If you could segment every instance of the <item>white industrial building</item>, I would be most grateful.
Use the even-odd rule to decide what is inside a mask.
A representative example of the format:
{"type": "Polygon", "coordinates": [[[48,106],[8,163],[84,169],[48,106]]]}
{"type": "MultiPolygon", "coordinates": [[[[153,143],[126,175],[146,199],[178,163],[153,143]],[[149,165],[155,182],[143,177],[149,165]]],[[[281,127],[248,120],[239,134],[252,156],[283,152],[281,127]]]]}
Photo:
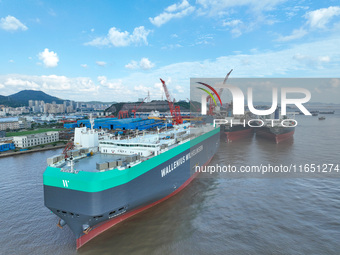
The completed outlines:
{"type": "Polygon", "coordinates": [[[22,148],[26,148],[50,143],[59,141],[59,132],[57,131],[51,131],[49,132],[41,133],[37,134],[33,134],[24,136],[17,136],[13,137],[13,140],[15,147],[22,148]]]}

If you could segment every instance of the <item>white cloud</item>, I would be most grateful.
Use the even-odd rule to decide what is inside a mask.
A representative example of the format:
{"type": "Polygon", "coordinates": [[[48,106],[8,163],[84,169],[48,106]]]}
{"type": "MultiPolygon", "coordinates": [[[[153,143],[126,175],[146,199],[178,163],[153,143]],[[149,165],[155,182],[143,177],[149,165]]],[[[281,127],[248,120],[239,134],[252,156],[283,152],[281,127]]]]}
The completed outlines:
{"type": "Polygon", "coordinates": [[[180,10],[185,9],[189,7],[190,7],[190,5],[187,0],[183,0],[182,3],[177,3],[167,7],[165,10],[165,11],[170,12],[174,12],[180,10]]]}
{"type": "Polygon", "coordinates": [[[276,6],[286,1],[284,0],[264,0],[260,1],[248,0],[213,0],[215,1],[207,0],[197,0],[196,2],[201,6],[198,10],[198,14],[202,15],[215,16],[223,16],[233,11],[232,8],[247,6],[251,11],[256,13],[273,10],[276,6]]]}
{"type": "Polygon", "coordinates": [[[134,70],[135,69],[139,69],[147,70],[152,68],[156,65],[155,64],[151,62],[148,58],[143,58],[138,62],[134,60],[133,60],[125,66],[126,68],[134,70]]]}
{"type": "Polygon", "coordinates": [[[98,92],[99,86],[94,83],[90,78],[86,77],[82,77],[70,78],[65,76],[49,75],[36,76],[26,75],[12,74],[10,75],[0,75],[0,84],[5,84],[5,89],[3,92],[7,95],[12,94],[24,89],[41,90],[51,95],[56,96],[63,99],[69,99],[82,101],[87,100],[89,101],[92,100],[88,95],[95,96],[98,92]]]}
{"type": "Polygon", "coordinates": [[[262,25],[269,26],[267,25],[272,25],[278,22],[276,13],[272,16],[269,12],[277,9],[280,4],[287,0],[264,0],[260,1],[248,0],[197,0],[197,15],[215,19],[221,22],[221,25],[225,27],[229,30],[234,38],[242,35],[242,34],[250,32],[258,28],[262,25]],[[242,19],[234,18],[232,17],[243,17],[242,19]]]}
{"type": "Polygon", "coordinates": [[[137,61],[133,60],[131,62],[124,66],[126,67],[124,68],[133,69],[131,70],[139,68],[139,65],[137,61]]]}
{"type": "Polygon", "coordinates": [[[89,66],[86,64],[81,64],[81,67],[86,68],[89,66]]]}
{"type": "Polygon", "coordinates": [[[184,93],[184,90],[182,86],[177,85],[176,88],[177,92],[180,93],[184,93]]]}
{"type": "Polygon", "coordinates": [[[110,89],[119,90],[123,88],[122,80],[120,79],[116,80],[118,81],[111,82],[113,81],[108,81],[107,77],[105,76],[98,76],[97,79],[99,83],[103,86],[110,88],[110,89]]]}
{"type": "Polygon", "coordinates": [[[311,67],[322,67],[322,65],[330,62],[331,60],[329,56],[328,55],[322,56],[317,56],[310,54],[304,54],[298,53],[293,56],[294,61],[295,60],[296,60],[301,63],[311,67]]]}
{"type": "Polygon", "coordinates": [[[106,37],[98,37],[89,42],[85,43],[85,45],[96,46],[102,46],[109,45],[110,43],[106,37]]]}
{"type": "Polygon", "coordinates": [[[129,38],[129,32],[125,31],[124,32],[120,32],[119,30],[114,27],[112,27],[109,31],[108,36],[108,40],[116,47],[120,47],[129,45],[131,40],[129,38]]]}
{"type": "Polygon", "coordinates": [[[231,28],[231,32],[233,36],[234,37],[238,37],[242,35],[242,31],[244,27],[243,22],[241,20],[237,19],[229,21],[223,21],[222,26],[226,26],[231,28]]]}
{"type": "Polygon", "coordinates": [[[330,57],[328,56],[321,56],[317,59],[321,62],[327,63],[331,61],[330,57]]]}
{"type": "Polygon", "coordinates": [[[140,95],[144,94],[148,94],[149,91],[153,89],[151,87],[147,87],[141,84],[137,86],[133,86],[135,87],[133,89],[138,92],[141,92],[140,95]]]}
{"type": "Polygon", "coordinates": [[[143,70],[147,70],[153,68],[155,65],[147,58],[142,58],[140,62],[140,66],[143,70]]]}
{"type": "Polygon", "coordinates": [[[24,31],[28,29],[27,27],[16,18],[12,16],[9,15],[5,18],[1,18],[0,23],[0,27],[1,29],[9,31],[22,30],[24,31]]]}
{"type": "Polygon", "coordinates": [[[178,44],[171,44],[161,47],[161,49],[166,50],[166,49],[170,49],[170,50],[183,47],[182,45],[177,43],[178,44]]]}
{"type": "Polygon", "coordinates": [[[311,28],[325,28],[326,26],[334,16],[339,16],[340,14],[340,7],[336,6],[331,6],[327,8],[322,8],[317,10],[308,12],[305,16],[307,20],[307,24],[309,24],[311,28]]]}
{"type": "Polygon", "coordinates": [[[223,24],[221,25],[225,26],[229,26],[234,27],[242,23],[242,21],[238,19],[234,19],[236,20],[227,21],[229,22],[223,21],[223,24]]]}
{"type": "Polygon", "coordinates": [[[290,19],[298,14],[299,12],[308,10],[310,8],[307,6],[301,6],[298,5],[294,6],[289,6],[283,9],[286,11],[286,16],[287,14],[288,19],[290,19]]]}
{"type": "MultiPolygon", "coordinates": [[[[48,93],[59,97],[82,101],[98,100],[103,101],[132,101],[146,96],[143,87],[150,87],[150,94],[153,99],[160,99],[163,91],[159,78],[166,80],[171,95],[178,100],[187,98],[190,93],[190,77],[219,77],[223,78],[230,69],[234,69],[231,78],[240,77],[337,77],[340,69],[340,54],[339,50],[340,36],[320,38],[312,42],[307,42],[291,45],[285,49],[269,50],[258,50],[248,54],[241,52],[233,53],[216,58],[204,59],[197,61],[175,63],[165,66],[154,68],[147,72],[132,72],[117,79],[111,79],[101,76],[95,82],[86,77],[79,77],[71,78],[63,76],[44,76],[0,75],[0,83],[5,86],[1,90],[2,95],[7,95],[15,93],[30,86],[34,87],[36,83],[38,88],[48,93]],[[13,80],[22,80],[18,83],[14,82],[8,82],[9,77],[13,80]],[[180,93],[175,86],[181,86],[184,92],[180,93]],[[5,85],[6,82],[12,85],[5,85]],[[126,90],[128,94],[124,95],[126,90]]],[[[324,102],[339,102],[340,92],[338,83],[334,82],[334,84],[329,86],[327,93],[320,89],[320,94],[312,93],[312,100],[324,102]]],[[[310,89],[311,93],[313,89],[311,85],[310,89]]]]}
{"type": "Polygon", "coordinates": [[[307,19],[305,23],[302,27],[298,29],[294,29],[290,35],[285,36],[281,36],[276,40],[283,42],[302,38],[303,37],[312,31],[312,29],[318,28],[319,29],[326,29],[326,25],[330,22],[333,17],[338,16],[340,15],[340,7],[336,6],[330,6],[332,7],[318,9],[313,11],[308,12],[303,16],[307,19]]]}
{"type": "MultiPolygon", "coordinates": [[[[337,76],[340,69],[340,54],[338,48],[340,41],[340,37],[334,38],[324,38],[318,41],[291,46],[290,48],[273,51],[262,51],[258,50],[251,54],[239,53],[239,54],[223,56],[213,59],[209,59],[198,61],[176,63],[154,69],[149,72],[133,72],[129,76],[122,78],[124,84],[132,87],[137,86],[135,81],[143,81],[144,84],[156,84],[154,90],[150,90],[151,95],[155,98],[156,88],[158,93],[161,85],[158,81],[160,77],[165,80],[172,77],[172,82],[167,84],[172,96],[178,99],[185,99],[190,92],[188,87],[190,77],[224,77],[229,70],[233,68],[233,77],[328,77],[337,76]],[[179,93],[175,86],[181,86],[185,93],[179,93]]],[[[339,100],[332,94],[329,102],[334,102],[339,100]]],[[[317,101],[326,101],[323,93],[323,98],[315,99],[317,101]]],[[[340,96],[338,91],[337,95],[340,96]]]]}
{"type": "Polygon", "coordinates": [[[300,29],[296,29],[290,34],[292,35],[285,36],[281,36],[276,40],[279,41],[283,42],[297,39],[304,37],[308,32],[305,29],[301,28],[300,29]]]}
{"type": "Polygon", "coordinates": [[[52,16],[57,16],[57,14],[51,7],[48,11],[48,14],[52,16]]]}
{"type": "Polygon", "coordinates": [[[103,61],[96,61],[96,64],[99,66],[104,67],[107,63],[103,61]]]}
{"type": "Polygon", "coordinates": [[[53,52],[54,51],[49,51],[48,47],[47,49],[46,47],[44,51],[39,53],[38,55],[39,59],[43,61],[44,65],[47,67],[55,67],[57,66],[59,61],[59,57],[58,57],[57,53],[53,52]]]}
{"type": "Polygon", "coordinates": [[[18,87],[16,86],[23,87],[31,89],[35,89],[39,88],[39,85],[36,83],[32,81],[25,80],[17,78],[12,78],[10,77],[3,83],[7,86],[13,86],[18,87]]]}
{"type": "Polygon", "coordinates": [[[85,45],[96,46],[106,46],[123,47],[131,45],[142,45],[140,44],[148,45],[147,37],[151,31],[144,28],[144,26],[139,26],[141,27],[136,27],[131,34],[127,31],[121,32],[115,27],[110,28],[107,36],[103,37],[98,37],[87,43],[85,43],[85,45]]]}
{"type": "Polygon", "coordinates": [[[150,17],[149,20],[152,24],[158,27],[159,27],[168,22],[172,19],[177,18],[181,18],[190,14],[195,10],[195,7],[191,6],[188,2],[187,0],[184,0],[180,3],[174,4],[169,6],[165,8],[164,12],[153,18],[150,17]]]}
{"type": "Polygon", "coordinates": [[[191,44],[191,46],[198,45],[206,45],[210,44],[212,45],[214,44],[214,40],[212,39],[214,39],[213,34],[202,34],[198,36],[196,40],[195,38],[195,43],[191,44]]]}
{"type": "MultiPolygon", "coordinates": [[[[125,85],[122,79],[118,79],[108,80],[106,76],[98,76],[97,79],[99,83],[101,86],[101,91],[105,91],[104,94],[109,95],[110,95],[109,98],[111,98],[106,100],[109,101],[118,101],[120,102],[124,100],[126,101],[130,101],[133,94],[133,93],[130,88],[125,85]],[[114,97],[110,96],[112,95],[117,95],[114,97]]],[[[138,94],[134,94],[135,97],[138,94]]],[[[100,100],[104,101],[103,99],[100,100]]]]}

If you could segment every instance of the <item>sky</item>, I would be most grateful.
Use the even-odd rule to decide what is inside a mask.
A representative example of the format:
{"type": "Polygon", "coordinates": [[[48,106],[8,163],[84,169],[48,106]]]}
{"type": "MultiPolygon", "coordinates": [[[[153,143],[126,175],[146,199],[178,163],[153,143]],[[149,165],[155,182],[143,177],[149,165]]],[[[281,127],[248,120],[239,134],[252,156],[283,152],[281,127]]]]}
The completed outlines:
{"type": "MultiPolygon", "coordinates": [[[[185,99],[190,96],[190,78],[207,77],[223,77],[233,68],[230,78],[288,78],[292,77],[313,78],[340,78],[340,1],[235,0],[191,0],[169,1],[145,0],[115,1],[105,0],[99,1],[77,0],[72,1],[0,0],[0,95],[9,95],[25,89],[41,90],[51,95],[64,99],[79,101],[135,101],[139,98],[145,98],[149,91],[152,100],[162,99],[163,90],[159,78],[165,80],[171,94],[176,100],[185,99]]],[[[326,85],[302,85],[310,90],[313,102],[340,103],[340,82],[333,82],[326,85]]]]}

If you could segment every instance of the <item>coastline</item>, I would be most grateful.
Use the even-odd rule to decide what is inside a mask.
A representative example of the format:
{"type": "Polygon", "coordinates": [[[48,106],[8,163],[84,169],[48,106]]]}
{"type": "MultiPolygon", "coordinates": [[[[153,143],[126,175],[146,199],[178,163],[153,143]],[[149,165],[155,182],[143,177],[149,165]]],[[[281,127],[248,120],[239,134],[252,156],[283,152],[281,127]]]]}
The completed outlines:
{"type": "Polygon", "coordinates": [[[60,144],[62,145],[50,146],[42,148],[37,148],[29,150],[24,151],[20,151],[14,152],[14,151],[2,153],[0,154],[0,158],[4,157],[20,155],[29,153],[38,152],[49,150],[61,148],[63,148],[67,145],[64,144],[60,144]]]}

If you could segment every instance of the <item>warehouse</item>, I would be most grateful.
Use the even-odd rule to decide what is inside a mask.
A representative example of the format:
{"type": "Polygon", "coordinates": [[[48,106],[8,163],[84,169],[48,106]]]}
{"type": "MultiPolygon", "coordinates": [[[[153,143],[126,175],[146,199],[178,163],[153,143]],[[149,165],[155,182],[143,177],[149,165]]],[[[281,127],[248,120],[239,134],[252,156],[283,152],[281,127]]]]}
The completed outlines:
{"type": "MultiPolygon", "coordinates": [[[[113,118],[100,118],[98,119],[94,119],[94,128],[97,129],[105,129],[114,130],[118,129],[123,130],[133,130],[137,129],[139,130],[143,130],[156,127],[164,127],[164,122],[153,119],[130,118],[121,119],[113,118]]],[[[77,123],[65,123],[64,126],[66,128],[73,128],[78,127],[85,126],[89,128],[91,127],[90,121],[88,119],[84,120],[78,120],[77,123]]]]}
{"type": "Polygon", "coordinates": [[[0,152],[11,150],[14,150],[15,148],[15,147],[13,143],[0,143],[0,152]]]}
{"type": "Polygon", "coordinates": [[[50,131],[44,133],[34,134],[23,136],[17,136],[13,137],[13,140],[15,147],[24,148],[32,147],[34,146],[46,144],[55,142],[59,141],[59,132],[57,131],[50,131]]]}

